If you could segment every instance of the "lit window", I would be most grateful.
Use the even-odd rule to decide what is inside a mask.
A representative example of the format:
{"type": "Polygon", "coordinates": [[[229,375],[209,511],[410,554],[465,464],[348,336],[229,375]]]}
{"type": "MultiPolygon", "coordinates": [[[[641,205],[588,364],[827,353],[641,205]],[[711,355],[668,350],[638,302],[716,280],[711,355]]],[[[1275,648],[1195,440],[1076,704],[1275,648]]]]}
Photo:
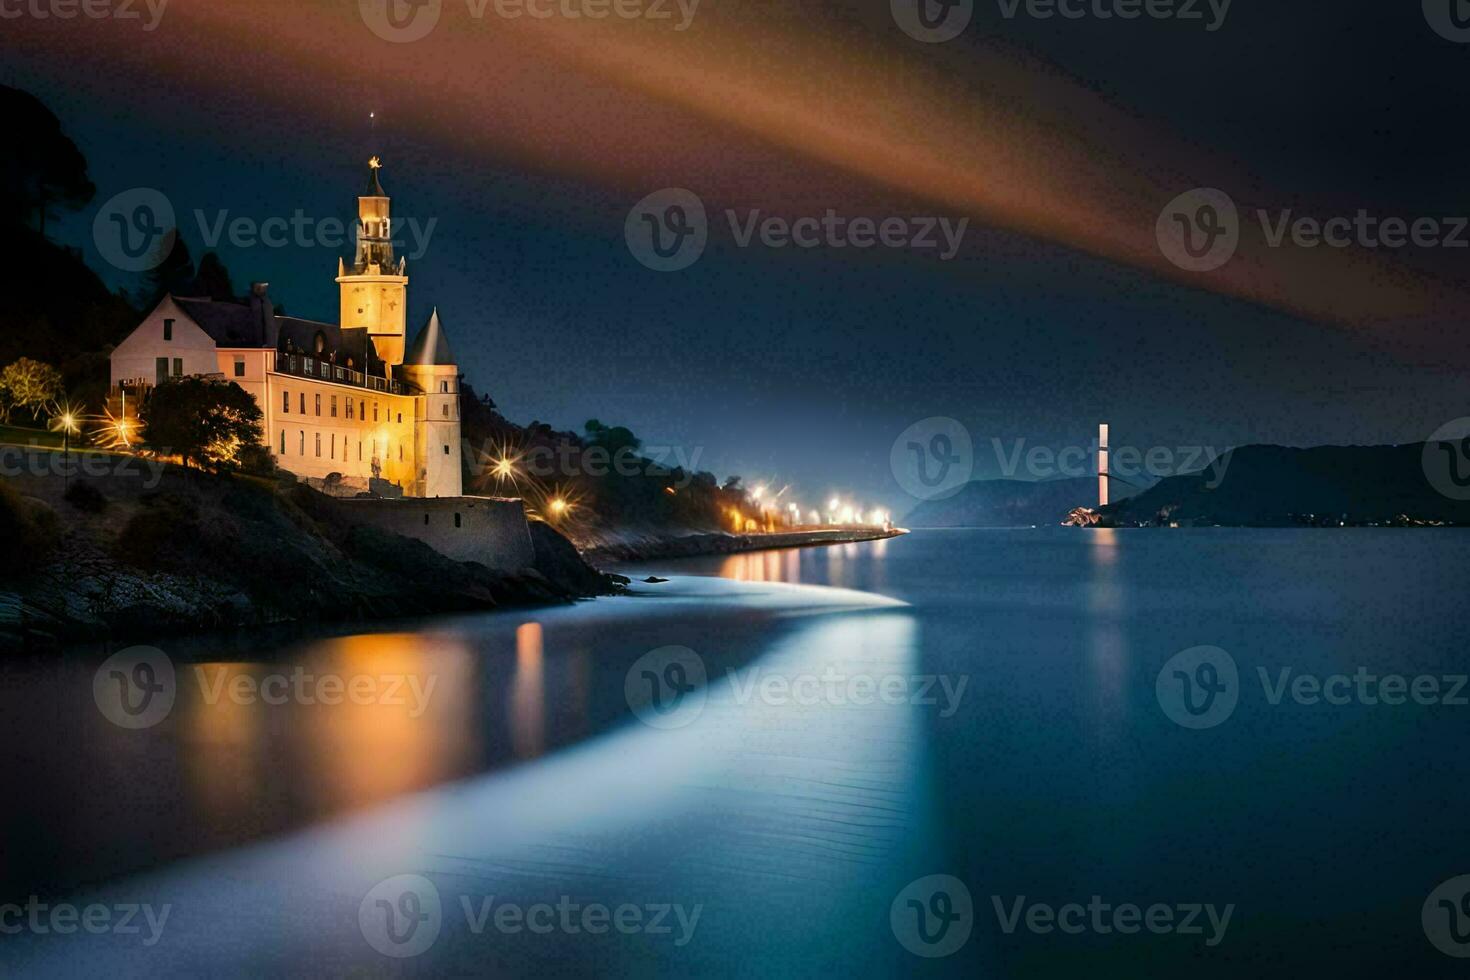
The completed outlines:
{"type": "Polygon", "coordinates": [[[174,318],[165,318],[163,321],[163,340],[167,342],[173,340],[173,332],[174,318]]]}
{"type": "Polygon", "coordinates": [[[447,380],[441,380],[441,393],[449,393],[449,384],[447,380]]]}
{"type": "Polygon", "coordinates": [[[246,364],[244,356],[236,356],[234,359],[233,369],[235,377],[244,377],[246,364]]]}
{"type": "Polygon", "coordinates": [[[345,398],[346,418],[350,420],[354,418],[354,411],[353,400],[351,396],[345,398]]]}
{"type": "Polygon", "coordinates": [[[330,413],[331,417],[337,417],[338,402],[338,398],[335,394],[330,397],[330,413]]]}

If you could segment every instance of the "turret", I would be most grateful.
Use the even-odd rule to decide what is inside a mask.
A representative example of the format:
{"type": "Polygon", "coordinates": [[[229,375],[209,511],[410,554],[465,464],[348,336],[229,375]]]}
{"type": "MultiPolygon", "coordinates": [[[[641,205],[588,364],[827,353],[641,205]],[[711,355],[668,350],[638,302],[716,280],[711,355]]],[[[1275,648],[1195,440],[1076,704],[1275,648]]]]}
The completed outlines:
{"type": "Polygon", "coordinates": [[[420,428],[419,441],[422,451],[420,475],[423,481],[423,496],[462,496],[461,431],[459,403],[459,372],[436,309],[408,351],[397,373],[400,378],[424,392],[425,413],[420,428]]]}
{"type": "Polygon", "coordinates": [[[349,268],[339,257],[340,323],[343,328],[364,328],[373,342],[379,358],[388,365],[400,365],[404,355],[407,275],[405,261],[394,258],[390,199],[379,181],[380,159],[374,155],[369,162],[369,176],[366,192],[358,198],[358,216],[354,262],[349,268]]]}

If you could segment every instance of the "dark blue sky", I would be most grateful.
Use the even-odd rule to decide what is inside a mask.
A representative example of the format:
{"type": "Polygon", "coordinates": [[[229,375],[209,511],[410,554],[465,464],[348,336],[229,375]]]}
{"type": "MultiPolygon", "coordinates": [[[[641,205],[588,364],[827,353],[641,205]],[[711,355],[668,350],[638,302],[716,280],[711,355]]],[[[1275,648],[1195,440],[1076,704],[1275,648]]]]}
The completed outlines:
{"type": "MultiPolygon", "coordinates": [[[[34,46],[8,32],[3,80],[39,95],[86,154],[99,192],[92,206],[59,228],[115,286],[136,278],[107,268],[90,240],[95,208],[122,189],[153,186],[169,196],[196,258],[204,249],[193,215],[351,217],[369,151],[380,153],[396,216],[438,219],[426,255],[410,262],[410,321],[415,331],[436,304],[467,376],[512,418],[577,429],[589,417],[627,425],[650,443],[700,451],[699,468],[794,483],[808,502],[842,489],[902,513],[910,503],[888,470],[889,446],[907,425],[932,415],[959,418],[977,439],[977,475],[997,475],[990,442],[1086,446],[1100,420],[1112,422],[1114,444],[1221,447],[1255,441],[1298,443],[1415,441],[1466,410],[1460,318],[1448,308],[1431,349],[1381,332],[1312,321],[973,216],[962,251],[950,263],[904,251],[735,248],[720,211],[764,204],[790,215],[840,205],[850,213],[963,215],[962,209],[875,187],[752,133],[722,131],[667,165],[598,169],[598,141],[564,137],[565,166],[552,139],[539,155],[493,139],[495,123],[469,116],[448,127],[434,106],[434,85],[393,75],[364,79],[392,96],[376,97],[308,67],[273,68],[271,32],[207,45],[239,54],[211,74],[190,58],[203,26],[185,9],[169,9],[157,31],[120,38],[121,24],[33,25],[34,46]],[[710,246],[698,264],[679,273],[656,274],[636,262],[623,241],[624,217],[643,193],[679,185],[701,194],[713,217],[710,246]],[[711,176],[697,161],[733,146],[760,164],[711,176]],[[270,98],[230,74],[273,72],[270,98]],[[375,134],[366,123],[370,108],[384,114],[375,134]],[[794,185],[807,208],[790,208],[794,185]]],[[[1394,15],[1362,4],[1303,3],[1265,13],[1240,0],[1217,33],[1166,23],[1006,22],[983,4],[970,33],[934,56],[963,99],[998,96],[977,58],[997,42],[1049,68],[1045,76],[1097,97],[1161,137],[1159,153],[1133,142],[1118,150],[1169,171],[1177,154],[1182,192],[1195,154],[1244,175],[1243,197],[1324,214],[1470,215],[1463,171],[1467,47],[1430,32],[1413,3],[1394,15]]],[[[274,297],[296,315],[335,319],[334,249],[219,246],[237,285],[269,279],[274,297]]],[[[1466,252],[1388,255],[1464,289],[1466,252]]],[[[1062,111],[1047,85],[998,93],[1006,111],[1046,118],[1062,111]]],[[[873,30],[884,44],[906,44],[883,13],[831,21],[831,31],[873,30]]],[[[363,31],[350,39],[365,53],[413,58],[363,31]]],[[[525,105],[529,127],[554,126],[555,107],[525,105]]],[[[311,34],[280,39],[299,58],[311,54],[311,34]]],[[[1152,229],[1154,214],[1118,211],[1113,219],[1152,229]]],[[[727,23],[712,13],[692,30],[718,33],[727,23]]],[[[1334,281],[1312,281],[1302,289],[1333,291],[1334,281]]],[[[512,93],[496,112],[519,112],[512,93]]],[[[798,52],[770,50],[773,64],[798,52]]],[[[321,35],[323,52],[343,40],[321,35]]]]}

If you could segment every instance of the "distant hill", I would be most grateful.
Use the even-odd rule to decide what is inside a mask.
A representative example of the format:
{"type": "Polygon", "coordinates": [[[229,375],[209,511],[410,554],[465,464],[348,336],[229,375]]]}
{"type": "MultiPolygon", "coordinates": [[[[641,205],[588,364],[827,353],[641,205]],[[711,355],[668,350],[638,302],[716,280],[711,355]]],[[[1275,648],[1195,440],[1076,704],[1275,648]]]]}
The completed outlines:
{"type": "Polygon", "coordinates": [[[1261,526],[1407,524],[1435,522],[1470,525],[1470,502],[1453,500],[1437,492],[1424,475],[1422,442],[1397,446],[1330,446],[1302,449],[1268,445],[1245,446],[1232,451],[1223,479],[1215,488],[1211,470],[1165,478],[1151,488],[1099,511],[1102,523],[1127,526],[1171,524],[1237,526],[1261,526]]]}
{"type": "Polygon", "coordinates": [[[1097,497],[1097,482],[1095,476],[1044,481],[1006,480],[1007,479],[966,482],[954,495],[941,499],[921,502],[901,520],[904,525],[913,528],[976,527],[1023,527],[1060,524],[1071,509],[1095,504],[1097,497]]]}

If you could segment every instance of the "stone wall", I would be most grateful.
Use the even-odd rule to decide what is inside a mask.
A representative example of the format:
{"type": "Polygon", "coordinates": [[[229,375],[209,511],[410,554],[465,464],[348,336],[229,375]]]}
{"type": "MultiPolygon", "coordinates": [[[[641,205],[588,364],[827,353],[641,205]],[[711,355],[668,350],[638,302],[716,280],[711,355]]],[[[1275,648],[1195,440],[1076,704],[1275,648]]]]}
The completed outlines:
{"type": "Polygon", "coordinates": [[[347,520],[422,541],[447,557],[460,561],[474,561],[500,571],[514,571],[534,565],[534,552],[521,499],[482,497],[440,497],[433,498],[371,499],[334,499],[332,503],[347,520]]]}

